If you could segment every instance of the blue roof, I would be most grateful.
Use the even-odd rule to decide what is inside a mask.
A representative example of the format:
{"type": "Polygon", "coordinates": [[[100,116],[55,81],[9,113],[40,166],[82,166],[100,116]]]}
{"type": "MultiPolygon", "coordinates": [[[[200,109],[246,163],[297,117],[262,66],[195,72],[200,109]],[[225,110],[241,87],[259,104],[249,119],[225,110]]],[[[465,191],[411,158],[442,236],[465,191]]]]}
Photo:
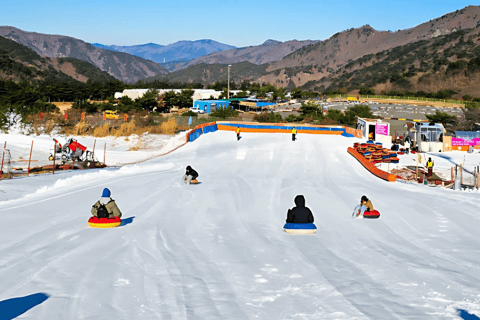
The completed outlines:
{"type": "Polygon", "coordinates": [[[272,105],[276,105],[276,103],[261,102],[257,102],[257,106],[261,107],[266,106],[272,105]]]}
{"type": "Polygon", "coordinates": [[[467,140],[471,140],[475,138],[480,138],[480,131],[455,131],[455,136],[458,138],[466,139],[467,140]]]}
{"type": "Polygon", "coordinates": [[[194,102],[198,101],[201,102],[216,103],[226,103],[229,101],[219,100],[195,100],[194,102]]]}

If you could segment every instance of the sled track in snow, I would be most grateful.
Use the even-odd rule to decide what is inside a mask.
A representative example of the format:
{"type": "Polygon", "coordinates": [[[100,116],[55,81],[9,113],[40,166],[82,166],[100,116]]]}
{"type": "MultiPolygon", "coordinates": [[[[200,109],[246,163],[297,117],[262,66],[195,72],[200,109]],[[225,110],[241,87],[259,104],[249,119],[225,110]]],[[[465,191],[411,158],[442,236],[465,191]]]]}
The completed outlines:
{"type": "Polygon", "coordinates": [[[82,180],[67,173],[57,176],[65,183],[34,195],[0,204],[2,231],[0,235],[0,301],[40,292],[48,293],[51,298],[23,314],[26,319],[98,319],[102,318],[133,319],[430,319],[454,318],[458,308],[479,315],[480,259],[478,255],[480,221],[476,194],[384,181],[373,176],[345,151],[357,139],[322,135],[300,135],[294,143],[289,134],[243,133],[239,142],[231,132],[208,133],[168,155],[105,174],[86,173],[82,180]],[[109,187],[125,219],[130,217],[131,223],[112,229],[92,229],[87,226],[90,208],[105,187],[109,187]],[[287,212],[297,194],[303,194],[315,217],[318,234],[310,236],[291,236],[282,231],[287,212]],[[365,193],[382,214],[379,220],[351,219],[352,209],[365,193]],[[185,186],[180,180],[187,164],[198,170],[201,184],[185,186]]]}

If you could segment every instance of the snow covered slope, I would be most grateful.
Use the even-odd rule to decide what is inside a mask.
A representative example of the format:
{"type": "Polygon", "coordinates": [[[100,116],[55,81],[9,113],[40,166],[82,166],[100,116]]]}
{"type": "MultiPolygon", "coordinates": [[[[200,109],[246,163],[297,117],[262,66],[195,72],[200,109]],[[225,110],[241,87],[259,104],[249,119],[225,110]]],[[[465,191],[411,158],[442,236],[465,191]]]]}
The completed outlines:
{"type": "Polygon", "coordinates": [[[243,138],[237,142],[233,132],[217,132],[207,134],[166,156],[136,165],[113,169],[14,180],[19,186],[29,180],[30,187],[23,198],[0,202],[0,301],[40,293],[51,295],[47,300],[24,313],[22,319],[459,319],[459,313],[480,316],[480,257],[478,253],[480,241],[480,214],[478,208],[478,194],[380,180],[365,170],[346,150],[356,139],[337,136],[301,135],[292,143],[289,134],[242,134],[243,138]],[[104,187],[110,187],[125,220],[125,225],[112,229],[91,229],[87,224],[91,205],[98,199],[104,187]],[[314,214],[318,232],[312,236],[291,236],[281,230],[296,194],[303,194],[314,214]],[[364,193],[381,213],[379,220],[351,219],[352,210],[364,193]],[[186,186],[180,181],[187,164],[199,171],[201,184],[186,186]]]}

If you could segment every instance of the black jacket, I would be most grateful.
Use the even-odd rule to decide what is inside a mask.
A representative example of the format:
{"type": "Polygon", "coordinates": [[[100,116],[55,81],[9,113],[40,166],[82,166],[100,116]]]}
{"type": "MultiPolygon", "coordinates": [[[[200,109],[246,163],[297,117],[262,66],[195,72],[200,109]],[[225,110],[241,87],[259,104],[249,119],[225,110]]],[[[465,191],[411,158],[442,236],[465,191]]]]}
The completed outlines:
{"type": "Polygon", "coordinates": [[[193,180],[197,179],[198,175],[199,176],[198,174],[193,168],[189,167],[186,171],[186,175],[189,176],[189,175],[193,177],[192,178],[193,180]]]}
{"type": "Polygon", "coordinates": [[[296,207],[293,208],[288,210],[287,218],[286,222],[289,223],[313,223],[314,219],[313,215],[311,211],[308,207],[305,207],[305,199],[303,195],[297,195],[294,201],[295,201],[296,207]]]}

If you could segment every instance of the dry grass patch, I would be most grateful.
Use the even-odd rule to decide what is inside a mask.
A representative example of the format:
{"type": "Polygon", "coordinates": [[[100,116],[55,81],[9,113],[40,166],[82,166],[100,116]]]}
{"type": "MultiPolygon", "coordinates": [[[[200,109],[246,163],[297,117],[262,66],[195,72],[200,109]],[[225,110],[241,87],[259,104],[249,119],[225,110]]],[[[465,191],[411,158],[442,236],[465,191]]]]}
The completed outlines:
{"type": "Polygon", "coordinates": [[[74,126],[76,127],[73,128],[71,133],[74,135],[83,135],[87,133],[91,127],[83,120],[81,121],[74,126]]]}
{"type": "Polygon", "coordinates": [[[137,129],[134,121],[129,121],[131,122],[126,122],[121,125],[119,129],[115,130],[114,134],[116,137],[125,136],[129,136],[132,134],[137,133],[136,130],[137,129]]]}
{"type": "Polygon", "coordinates": [[[171,118],[167,121],[162,123],[160,127],[161,127],[161,133],[166,134],[173,134],[177,131],[178,127],[178,126],[174,118],[171,118]]]}
{"type": "Polygon", "coordinates": [[[110,128],[108,124],[109,123],[105,123],[104,125],[100,127],[96,127],[93,133],[94,137],[104,137],[108,136],[110,132],[110,128]]]}

